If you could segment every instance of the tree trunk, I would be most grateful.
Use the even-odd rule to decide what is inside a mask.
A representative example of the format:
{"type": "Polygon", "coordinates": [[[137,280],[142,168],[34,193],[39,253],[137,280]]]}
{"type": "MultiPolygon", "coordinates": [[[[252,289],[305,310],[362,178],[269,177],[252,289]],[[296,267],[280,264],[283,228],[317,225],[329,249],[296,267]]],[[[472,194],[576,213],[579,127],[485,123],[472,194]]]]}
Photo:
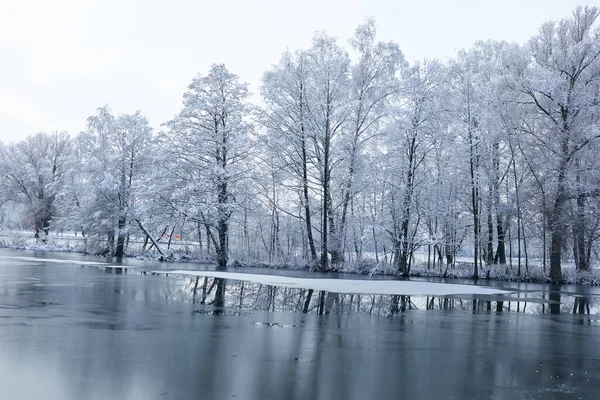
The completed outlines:
{"type": "Polygon", "coordinates": [[[478,174],[477,170],[479,165],[478,146],[473,131],[475,125],[471,116],[470,108],[469,110],[468,120],[469,124],[468,131],[468,136],[470,148],[470,167],[471,189],[471,202],[473,217],[474,251],[473,278],[478,280],[478,273],[479,251],[480,241],[479,234],[480,230],[479,225],[479,187],[478,174]]]}
{"type": "Polygon", "coordinates": [[[318,315],[323,315],[324,311],[325,301],[325,291],[320,291],[319,294],[318,308],[317,311],[318,315]]]}
{"type": "Polygon", "coordinates": [[[502,217],[500,214],[497,214],[496,220],[497,236],[498,240],[496,253],[494,259],[494,263],[504,265],[506,264],[506,259],[505,238],[505,234],[502,217]]]}
{"type": "Polygon", "coordinates": [[[409,140],[408,153],[408,168],[406,172],[406,184],[404,192],[402,208],[402,219],[400,229],[400,252],[397,256],[398,264],[398,271],[404,276],[409,276],[409,265],[408,260],[410,256],[409,251],[410,240],[409,235],[409,229],[411,213],[411,206],[414,188],[414,181],[416,168],[417,134],[415,130],[409,140]]]}
{"type": "Polygon", "coordinates": [[[331,188],[327,192],[327,207],[328,211],[329,237],[329,252],[331,255],[331,265],[336,266],[343,262],[343,258],[341,242],[340,233],[336,228],[336,226],[332,210],[333,210],[333,205],[331,195],[331,188]]]}
{"type": "Polygon", "coordinates": [[[139,219],[135,220],[142,231],[151,241],[153,245],[157,250],[160,254],[164,256],[165,254],[158,244],[158,240],[155,240],[148,231],[144,227],[139,219]]]}
{"type": "Polygon", "coordinates": [[[222,308],[225,304],[225,296],[226,280],[223,278],[214,278],[217,279],[215,296],[213,304],[216,307],[222,308]]]}
{"type": "MultiPolygon", "coordinates": [[[[487,247],[485,256],[485,260],[486,264],[490,265],[494,263],[494,258],[495,260],[494,253],[493,245],[494,237],[493,232],[494,232],[491,199],[492,198],[488,199],[487,212],[487,224],[488,234],[487,247]]],[[[490,187],[490,195],[492,191],[490,187]]]]}
{"type": "Polygon", "coordinates": [[[580,192],[577,197],[576,202],[575,221],[573,229],[575,246],[574,252],[576,267],[578,271],[589,271],[589,267],[586,247],[585,232],[585,195],[580,192]]]}
{"type": "Polygon", "coordinates": [[[202,226],[200,222],[197,222],[197,232],[198,238],[199,250],[201,253],[203,249],[202,240],[202,226]]]}
{"type": "Polygon", "coordinates": [[[565,166],[561,165],[557,187],[557,194],[552,214],[549,219],[550,231],[551,231],[550,258],[550,279],[555,282],[561,282],[563,281],[561,266],[562,251],[564,236],[564,220],[563,212],[565,200],[565,166]]]}
{"type": "Polygon", "coordinates": [[[473,220],[474,248],[474,261],[473,278],[476,279],[478,278],[478,272],[479,250],[479,220],[478,197],[478,188],[474,185],[476,185],[474,177],[474,168],[472,164],[471,169],[472,184],[471,193],[471,202],[473,210],[473,220]]]}
{"type": "Polygon", "coordinates": [[[227,241],[228,237],[228,226],[229,212],[226,208],[228,191],[227,193],[227,181],[223,181],[219,183],[218,202],[219,208],[218,206],[219,215],[217,224],[218,236],[217,260],[218,270],[223,270],[227,267],[228,257],[227,241]]]}
{"type": "Polygon", "coordinates": [[[125,243],[125,239],[126,217],[123,215],[121,215],[118,220],[118,227],[117,244],[115,252],[115,257],[120,258],[124,256],[125,243]]]}
{"type": "Polygon", "coordinates": [[[497,244],[496,253],[494,257],[494,263],[504,265],[506,264],[505,233],[503,222],[503,212],[501,212],[500,195],[500,187],[501,181],[500,177],[499,144],[498,142],[494,142],[493,147],[493,167],[494,179],[492,191],[493,202],[495,210],[496,216],[497,244]]]}
{"type": "Polygon", "coordinates": [[[149,236],[147,235],[145,235],[144,244],[143,242],[142,250],[140,251],[144,252],[145,251],[149,240],[149,236]]]}
{"type": "Polygon", "coordinates": [[[43,217],[35,220],[34,232],[34,236],[37,241],[41,241],[46,244],[50,227],[50,217],[43,217]]]}
{"type": "Polygon", "coordinates": [[[114,232],[110,232],[112,233],[108,233],[107,237],[108,255],[108,256],[112,256],[114,249],[114,240],[115,242],[114,232]]]}
{"type": "Polygon", "coordinates": [[[300,120],[301,142],[302,172],[302,190],[305,219],[307,235],[307,238],[310,250],[311,260],[316,263],[317,258],[317,254],[312,229],[309,192],[308,179],[308,162],[307,149],[306,136],[304,124],[304,86],[301,82],[300,91],[301,98],[300,99],[300,120]]]}
{"type": "Polygon", "coordinates": [[[322,211],[322,230],[321,257],[321,271],[329,271],[329,260],[328,255],[329,249],[328,245],[329,231],[328,222],[329,224],[329,213],[332,211],[329,209],[330,193],[330,171],[329,167],[330,161],[330,143],[329,120],[326,121],[324,144],[323,149],[323,180],[322,184],[323,188],[322,211]]]}
{"type": "Polygon", "coordinates": [[[170,248],[172,240],[176,227],[175,223],[172,228],[168,237],[167,246],[167,250],[170,250],[170,248]]]}
{"type": "Polygon", "coordinates": [[[313,293],[313,289],[308,289],[306,300],[305,300],[302,313],[307,313],[309,309],[310,304],[313,293]]]}

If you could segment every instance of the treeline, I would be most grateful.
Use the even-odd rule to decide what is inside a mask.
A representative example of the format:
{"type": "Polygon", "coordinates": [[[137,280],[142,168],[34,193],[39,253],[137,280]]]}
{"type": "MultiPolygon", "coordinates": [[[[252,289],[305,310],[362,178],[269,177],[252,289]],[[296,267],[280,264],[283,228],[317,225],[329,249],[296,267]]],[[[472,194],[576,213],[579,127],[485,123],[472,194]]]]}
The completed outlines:
{"type": "Polygon", "coordinates": [[[479,42],[447,62],[429,60],[408,64],[397,43],[377,41],[375,23],[368,19],[345,45],[324,33],[316,34],[309,49],[284,52],[279,63],[266,71],[260,89],[261,105],[250,103],[248,86],[221,64],[193,79],[184,95],[181,111],[155,132],[141,113],[114,115],[106,105],[87,119],[87,130],[71,138],[66,132],[40,133],[20,142],[0,146],[0,192],[4,213],[4,225],[27,226],[43,241],[50,230],[77,231],[118,258],[125,254],[131,237],[139,238],[161,254],[167,252],[159,238],[176,234],[199,242],[200,251],[213,256],[222,268],[232,259],[312,264],[326,272],[344,263],[369,259],[393,265],[400,274],[409,275],[417,249],[427,252],[429,265],[453,264],[458,253],[471,253],[475,277],[483,264],[505,264],[515,258],[519,274],[533,258],[544,265],[553,280],[562,281],[561,262],[573,261],[578,270],[589,270],[598,249],[600,214],[599,204],[600,32],[596,22],[600,10],[588,7],[575,10],[570,18],[544,24],[537,35],[523,45],[495,41],[479,42]]]}

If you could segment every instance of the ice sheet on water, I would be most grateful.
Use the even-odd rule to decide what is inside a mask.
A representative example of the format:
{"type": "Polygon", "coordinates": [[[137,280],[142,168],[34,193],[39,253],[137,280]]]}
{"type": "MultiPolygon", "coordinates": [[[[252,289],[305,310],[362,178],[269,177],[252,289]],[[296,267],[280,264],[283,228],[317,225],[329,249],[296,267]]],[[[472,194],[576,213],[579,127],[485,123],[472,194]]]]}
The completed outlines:
{"type": "Polygon", "coordinates": [[[86,261],[76,260],[60,259],[40,258],[36,257],[14,256],[0,256],[0,259],[12,259],[26,261],[36,262],[59,263],[63,264],[67,263],[79,265],[101,265],[106,264],[101,262],[86,261]]]}
{"type": "Polygon", "coordinates": [[[168,274],[174,275],[222,278],[244,281],[268,285],[293,288],[311,289],[350,294],[354,293],[371,294],[440,296],[459,295],[492,295],[507,294],[514,291],[474,285],[412,281],[388,280],[360,280],[316,278],[299,278],[284,276],[216,271],[165,270],[153,272],[158,275],[168,274]]]}

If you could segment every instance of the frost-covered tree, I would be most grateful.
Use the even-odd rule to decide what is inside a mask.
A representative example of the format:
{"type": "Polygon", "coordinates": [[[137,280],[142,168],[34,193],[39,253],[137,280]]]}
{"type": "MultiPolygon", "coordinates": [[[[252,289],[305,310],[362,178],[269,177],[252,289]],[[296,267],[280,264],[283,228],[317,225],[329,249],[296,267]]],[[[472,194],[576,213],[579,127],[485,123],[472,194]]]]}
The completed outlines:
{"type": "MultiPolygon", "coordinates": [[[[392,97],[400,91],[399,77],[402,70],[406,65],[403,55],[396,43],[376,42],[376,27],[374,19],[369,19],[356,29],[354,37],[349,42],[356,55],[356,61],[352,63],[349,69],[349,87],[348,96],[349,106],[345,140],[342,142],[344,171],[342,171],[340,200],[337,236],[333,242],[332,259],[343,260],[349,219],[357,219],[353,204],[357,193],[361,192],[368,184],[368,159],[372,153],[372,145],[377,146],[376,138],[382,134],[385,118],[390,114],[392,97]]],[[[353,238],[358,236],[357,227],[352,226],[353,238]]],[[[357,254],[357,242],[353,245],[357,254]]]]}
{"type": "Polygon", "coordinates": [[[57,216],[57,201],[63,185],[65,173],[68,169],[68,164],[72,147],[71,141],[67,132],[56,132],[51,134],[41,133],[31,136],[20,142],[8,144],[0,144],[0,198],[4,201],[8,201],[23,205],[25,222],[34,229],[36,239],[45,241],[48,233],[54,223],[57,216]]]}
{"type": "Polygon", "coordinates": [[[182,111],[168,124],[172,158],[170,170],[167,174],[172,185],[170,193],[162,195],[164,200],[180,213],[194,221],[205,225],[207,232],[217,252],[218,267],[225,268],[228,260],[228,242],[230,218],[235,210],[241,181],[248,176],[249,161],[253,144],[253,127],[248,118],[250,110],[247,85],[243,83],[222,64],[212,66],[207,75],[200,75],[192,80],[184,97],[182,111]]]}
{"type": "Polygon", "coordinates": [[[420,249],[427,249],[427,267],[453,268],[459,256],[470,256],[475,279],[498,264],[510,271],[516,261],[518,275],[537,256],[545,269],[549,252],[551,280],[562,280],[561,260],[573,260],[579,271],[588,271],[600,246],[599,182],[600,114],[600,32],[597,7],[578,7],[570,18],[545,24],[525,46],[494,41],[478,42],[446,62],[424,61],[407,64],[397,44],[377,42],[375,21],[369,19],[359,26],[346,45],[324,33],[317,33],[308,48],[287,52],[263,75],[260,108],[251,106],[247,85],[220,64],[192,80],[184,96],[182,109],[155,138],[142,114],[114,116],[106,106],[88,119],[88,128],[71,145],[66,135],[43,135],[0,147],[2,208],[18,215],[42,237],[49,227],[69,228],[108,242],[109,254],[122,256],[130,234],[143,233],[144,247],[164,253],[161,240],[176,231],[197,236],[200,251],[215,257],[221,269],[233,258],[287,263],[293,260],[331,271],[357,261],[356,266],[374,271],[382,265],[408,275],[420,249]]]}
{"type": "Polygon", "coordinates": [[[420,219],[418,212],[419,200],[417,194],[425,179],[423,168],[425,160],[432,149],[435,135],[440,131],[444,115],[444,67],[437,61],[429,61],[417,64],[407,69],[400,94],[395,98],[394,118],[389,128],[387,149],[388,173],[387,177],[388,195],[388,208],[392,223],[387,229],[391,237],[394,251],[394,262],[399,273],[408,275],[410,271],[412,254],[420,245],[416,240],[420,219]]]}
{"type": "Polygon", "coordinates": [[[136,213],[136,205],[138,194],[147,178],[146,174],[152,153],[152,131],[147,120],[139,111],[134,114],[124,114],[114,118],[109,108],[105,106],[98,109],[96,115],[89,117],[87,130],[77,137],[79,157],[83,170],[83,176],[79,183],[87,186],[88,191],[74,199],[80,206],[82,220],[80,224],[88,234],[100,234],[107,235],[109,252],[117,257],[124,257],[126,242],[130,232],[130,225],[140,218],[136,213]],[[113,243],[116,236],[116,245],[113,243]]]}
{"type": "Polygon", "coordinates": [[[263,142],[267,150],[266,154],[288,175],[286,179],[288,183],[280,182],[278,191],[282,191],[291,186],[299,198],[300,210],[298,217],[303,221],[305,235],[311,261],[316,263],[318,256],[313,231],[313,203],[315,182],[314,175],[314,156],[309,140],[311,134],[308,83],[310,69],[308,57],[305,51],[299,51],[294,53],[288,52],[284,53],[279,63],[264,74],[261,92],[265,105],[260,114],[260,120],[266,130],[263,142]]]}
{"type": "Polygon", "coordinates": [[[312,72],[308,80],[310,109],[310,119],[311,139],[321,191],[321,270],[328,271],[330,266],[329,255],[331,251],[331,262],[335,264],[341,261],[339,257],[340,241],[334,218],[334,203],[332,189],[334,170],[340,163],[340,145],[343,138],[344,126],[347,122],[350,111],[348,70],[350,61],[348,55],[337,43],[335,39],[320,32],[313,40],[312,45],[307,54],[312,72]]]}
{"type": "Polygon", "coordinates": [[[600,106],[598,96],[600,85],[600,30],[596,23],[600,10],[594,7],[578,7],[570,18],[544,24],[537,35],[529,41],[529,47],[532,63],[524,75],[519,79],[517,90],[523,95],[520,99],[521,104],[531,110],[533,119],[523,129],[533,137],[538,150],[548,160],[547,169],[551,176],[547,183],[552,194],[553,204],[549,210],[548,223],[551,236],[550,253],[550,278],[556,281],[562,280],[561,260],[567,237],[569,222],[569,209],[573,203],[574,212],[572,218],[575,246],[574,258],[578,268],[584,270],[588,269],[586,242],[585,238],[586,208],[589,196],[597,190],[584,185],[586,170],[582,165],[584,154],[600,136],[598,125],[600,106]]]}

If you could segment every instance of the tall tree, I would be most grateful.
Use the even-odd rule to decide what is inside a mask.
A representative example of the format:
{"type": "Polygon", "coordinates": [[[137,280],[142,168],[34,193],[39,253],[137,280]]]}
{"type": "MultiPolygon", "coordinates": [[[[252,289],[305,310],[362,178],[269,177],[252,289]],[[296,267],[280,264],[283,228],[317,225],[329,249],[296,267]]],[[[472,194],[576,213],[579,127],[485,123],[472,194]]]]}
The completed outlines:
{"type": "Polygon", "coordinates": [[[428,61],[414,65],[408,69],[401,93],[396,99],[396,117],[391,129],[389,150],[391,154],[388,155],[393,179],[388,183],[390,187],[390,210],[393,228],[389,231],[392,237],[395,263],[399,273],[407,276],[410,271],[410,259],[418,244],[414,241],[418,228],[418,223],[412,224],[415,219],[415,207],[417,203],[416,192],[420,180],[418,174],[422,168],[425,160],[432,148],[433,136],[437,134],[440,127],[439,123],[444,113],[441,99],[445,97],[444,92],[444,68],[438,61],[428,61]]]}
{"type": "Polygon", "coordinates": [[[228,242],[230,218],[235,208],[236,198],[236,183],[248,175],[246,161],[251,156],[252,140],[252,126],[248,119],[250,109],[247,100],[249,95],[246,83],[240,83],[238,76],[232,73],[221,63],[212,66],[207,75],[200,75],[193,79],[184,95],[183,108],[175,118],[168,123],[177,171],[173,182],[179,190],[166,197],[167,201],[181,213],[192,220],[204,224],[207,228],[217,252],[217,260],[220,268],[225,268],[228,261],[228,242]]]}
{"type": "Polygon", "coordinates": [[[364,177],[368,146],[376,136],[381,134],[384,118],[389,114],[391,96],[398,93],[400,88],[399,75],[401,70],[406,67],[403,55],[396,43],[376,42],[376,27],[374,19],[369,19],[356,29],[354,37],[350,41],[352,48],[357,54],[357,60],[350,66],[349,97],[349,104],[347,128],[348,139],[343,144],[343,163],[346,170],[340,194],[341,208],[338,228],[331,249],[332,259],[338,262],[343,260],[343,255],[349,211],[356,194],[364,188],[364,177]]]}
{"type": "Polygon", "coordinates": [[[530,122],[526,132],[534,137],[537,145],[551,164],[547,166],[552,172],[553,204],[548,217],[548,223],[551,236],[550,253],[550,278],[555,281],[562,281],[561,260],[567,237],[569,203],[574,199],[576,209],[574,225],[576,247],[575,259],[579,269],[588,269],[584,258],[578,255],[586,253],[585,242],[579,233],[585,230],[585,208],[589,192],[581,184],[580,158],[587,147],[600,137],[596,126],[599,111],[598,90],[600,83],[600,29],[594,27],[600,11],[595,7],[578,7],[571,18],[564,19],[557,23],[551,22],[544,24],[537,35],[529,41],[529,50],[533,60],[527,75],[521,79],[519,89],[523,96],[522,104],[530,108],[540,123],[530,122]],[[570,178],[577,184],[571,189],[570,178]]]}
{"type": "MultiPolygon", "coordinates": [[[[339,147],[336,143],[342,136],[344,125],[347,121],[349,110],[348,89],[349,91],[348,78],[349,58],[346,52],[337,44],[335,39],[328,36],[323,33],[318,33],[314,39],[311,47],[308,52],[311,74],[308,83],[311,116],[310,120],[311,136],[316,162],[319,172],[322,200],[321,212],[322,216],[321,231],[321,269],[325,271],[329,270],[329,254],[331,250],[340,248],[334,217],[332,185],[332,178],[335,167],[339,165],[340,155],[336,154],[339,147]],[[330,244],[330,238],[334,243],[330,244]]],[[[340,261],[337,257],[340,253],[332,252],[332,264],[340,261]]]]}
{"type": "Polygon", "coordinates": [[[82,216],[85,220],[81,225],[86,227],[86,231],[106,234],[108,238],[108,248],[110,253],[119,258],[124,256],[126,240],[131,222],[136,219],[135,206],[137,194],[143,184],[149,164],[149,158],[152,153],[152,131],[147,120],[139,111],[130,115],[125,114],[115,118],[107,106],[97,109],[97,114],[88,118],[88,128],[78,136],[78,146],[90,190],[83,200],[87,203],[83,210],[87,210],[82,216]],[[88,211],[92,211],[91,220],[88,211]],[[113,243],[116,235],[116,245],[113,243]]]}
{"type": "Polygon", "coordinates": [[[304,221],[306,236],[312,262],[317,262],[317,252],[313,232],[311,197],[311,168],[314,158],[311,151],[309,142],[310,128],[309,123],[310,113],[308,99],[308,81],[310,69],[306,52],[299,51],[294,53],[288,52],[284,53],[278,65],[264,74],[261,90],[265,106],[261,114],[261,121],[267,129],[265,142],[275,160],[279,160],[281,167],[290,174],[297,184],[302,211],[299,217],[304,221]]]}

